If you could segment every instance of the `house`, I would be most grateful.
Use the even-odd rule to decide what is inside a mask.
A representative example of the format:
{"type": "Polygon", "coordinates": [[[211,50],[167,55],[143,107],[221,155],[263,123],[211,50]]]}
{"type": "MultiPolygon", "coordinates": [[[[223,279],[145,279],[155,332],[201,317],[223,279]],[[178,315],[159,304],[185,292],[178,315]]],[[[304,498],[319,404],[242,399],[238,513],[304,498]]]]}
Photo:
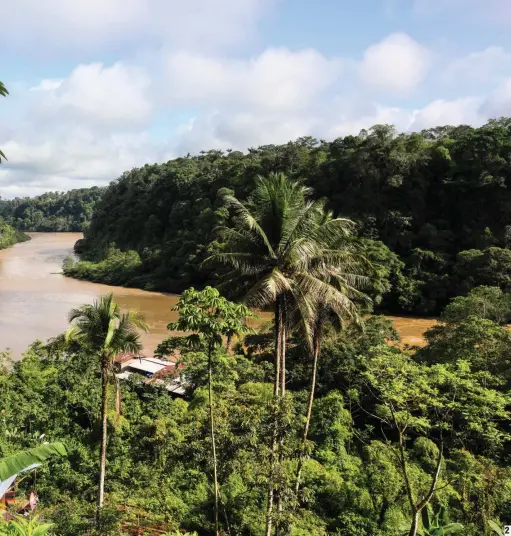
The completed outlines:
{"type": "Polygon", "coordinates": [[[163,387],[173,395],[184,396],[186,391],[181,374],[182,369],[182,365],[175,362],[160,359],[152,357],[139,356],[135,356],[128,354],[124,354],[117,357],[115,361],[116,373],[116,377],[121,380],[127,379],[134,374],[144,377],[147,384],[159,385],[163,387]]]}

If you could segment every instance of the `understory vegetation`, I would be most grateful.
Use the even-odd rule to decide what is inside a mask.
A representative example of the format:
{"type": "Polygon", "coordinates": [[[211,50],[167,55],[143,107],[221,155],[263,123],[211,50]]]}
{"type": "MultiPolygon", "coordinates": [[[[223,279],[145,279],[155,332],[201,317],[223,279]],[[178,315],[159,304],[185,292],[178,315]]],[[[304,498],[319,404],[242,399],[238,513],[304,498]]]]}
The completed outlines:
{"type": "Polygon", "coordinates": [[[312,189],[315,199],[326,198],[328,208],[356,222],[358,237],[365,242],[366,254],[390,273],[391,289],[377,306],[384,312],[437,315],[452,298],[480,285],[496,286],[508,291],[511,286],[511,192],[510,184],[511,120],[503,118],[476,129],[466,125],[440,127],[410,134],[398,134],[392,126],[379,125],[356,136],[349,136],[329,142],[305,138],[280,146],[267,145],[247,151],[209,151],[126,172],[108,187],[97,204],[83,240],[76,247],[83,261],[65,271],[73,277],[150,289],[179,292],[191,285],[199,287],[215,283],[218,274],[215,266],[202,264],[204,260],[226,246],[216,229],[229,223],[230,215],[223,202],[226,192],[245,199],[255,187],[257,176],[277,172],[285,173],[290,179],[301,179],[312,189]]]}
{"type": "MultiPolygon", "coordinates": [[[[462,523],[465,536],[492,534],[488,524],[491,519],[500,525],[511,517],[511,471],[509,467],[509,351],[511,344],[509,332],[492,320],[471,315],[444,324],[428,336],[429,344],[419,351],[387,345],[398,337],[390,321],[378,316],[366,322],[364,332],[354,326],[339,333],[327,333],[318,367],[317,388],[299,494],[294,498],[294,479],[300,451],[300,439],[306,413],[310,363],[308,348],[296,337],[289,341],[286,403],[282,415],[285,439],[281,486],[290,490],[283,514],[287,535],[400,536],[408,533],[412,519],[408,495],[410,489],[417,502],[427,494],[439,466],[439,474],[429,511],[445,510],[449,522],[462,523]],[[402,465],[400,438],[403,442],[407,478],[402,465]],[[448,344],[448,354],[440,349],[448,344]]],[[[116,416],[114,387],[110,386],[109,436],[104,521],[101,534],[137,534],[136,527],[166,531],[195,531],[202,535],[215,534],[208,404],[208,355],[182,345],[182,363],[186,366],[189,388],[185,399],[172,399],[165,390],[133,379],[122,384],[122,415],[116,416]]],[[[94,354],[78,346],[66,350],[34,344],[21,361],[8,367],[5,360],[0,372],[0,456],[36,445],[41,434],[51,441],[62,440],[70,456],[53,460],[19,484],[20,490],[36,490],[40,499],[38,513],[55,523],[55,535],[70,536],[93,533],[101,431],[101,391],[94,354]]],[[[247,336],[244,346],[237,345],[229,352],[218,346],[212,356],[218,474],[221,492],[221,533],[263,535],[271,444],[274,352],[271,334],[263,332],[247,336]]]]}

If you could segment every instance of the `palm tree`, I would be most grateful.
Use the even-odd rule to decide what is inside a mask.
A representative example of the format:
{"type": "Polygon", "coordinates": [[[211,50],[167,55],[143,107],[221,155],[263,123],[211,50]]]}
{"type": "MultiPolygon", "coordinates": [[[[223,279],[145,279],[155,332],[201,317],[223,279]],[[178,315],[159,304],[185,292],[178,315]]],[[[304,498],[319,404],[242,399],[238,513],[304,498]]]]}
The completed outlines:
{"type": "MultiPolygon", "coordinates": [[[[224,276],[224,286],[237,287],[248,305],[260,308],[275,307],[275,378],[274,382],[275,418],[270,460],[270,472],[267,505],[266,536],[270,536],[272,532],[276,473],[281,470],[283,453],[283,427],[279,417],[286,388],[286,342],[293,318],[301,317],[307,340],[312,343],[312,319],[316,318],[318,304],[326,302],[332,311],[343,315],[352,302],[333,282],[345,266],[347,253],[327,247],[342,237],[347,238],[347,230],[354,225],[347,219],[325,217],[325,200],[309,200],[312,190],[298,182],[288,180],[285,175],[272,173],[266,178],[259,176],[255,190],[244,204],[231,195],[223,197],[233,212],[234,226],[220,229],[227,246],[225,250],[209,258],[228,266],[232,269],[224,276]]],[[[282,505],[282,492],[278,502],[282,505]]],[[[358,276],[353,276],[352,284],[358,276]]]]}
{"type": "MultiPolygon", "coordinates": [[[[344,302],[338,300],[338,296],[332,301],[326,296],[317,296],[315,315],[312,319],[300,319],[309,324],[311,333],[310,346],[312,361],[310,382],[305,421],[302,435],[299,459],[297,467],[295,485],[295,495],[299,490],[301,477],[312,413],[315,391],[318,365],[325,328],[329,324],[340,332],[346,320],[361,326],[361,319],[359,313],[359,304],[368,307],[371,303],[371,299],[361,291],[370,281],[370,277],[373,273],[373,268],[366,258],[357,251],[356,245],[352,238],[354,227],[353,221],[345,220],[337,220],[336,233],[318,233],[317,237],[319,241],[323,243],[324,251],[321,263],[331,254],[335,255],[336,261],[325,270],[326,281],[330,283],[336,290],[344,296],[344,302]]],[[[323,229],[328,222],[335,221],[331,211],[320,216],[321,220],[318,224],[318,229],[323,229]]]]}
{"type": "Polygon", "coordinates": [[[137,329],[147,331],[148,327],[142,316],[136,311],[121,312],[119,307],[113,298],[113,294],[108,294],[92,304],[88,304],[72,310],[69,315],[70,326],[65,335],[66,341],[77,341],[82,343],[98,356],[101,366],[102,408],[102,434],[100,464],[98,502],[98,520],[100,511],[104,503],[104,487],[106,464],[107,432],[108,392],[108,385],[112,375],[113,364],[115,357],[121,353],[137,353],[141,351],[142,347],[137,329]]]}

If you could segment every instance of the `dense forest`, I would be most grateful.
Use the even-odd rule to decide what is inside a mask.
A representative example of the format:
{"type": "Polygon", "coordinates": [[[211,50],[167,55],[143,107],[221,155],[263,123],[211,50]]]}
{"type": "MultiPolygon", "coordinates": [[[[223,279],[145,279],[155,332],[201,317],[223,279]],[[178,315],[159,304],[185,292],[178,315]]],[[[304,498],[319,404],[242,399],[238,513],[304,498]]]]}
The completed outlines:
{"type": "Polygon", "coordinates": [[[36,197],[17,198],[10,200],[0,199],[0,217],[17,229],[25,231],[54,232],[83,232],[90,220],[95,206],[105,189],[97,187],[88,188],[72,190],[68,192],[48,192],[36,197]]]}
{"type": "Polygon", "coordinates": [[[246,154],[236,151],[209,151],[126,172],[108,187],[96,206],[84,240],[77,245],[83,262],[66,268],[68,275],[107,283],[178,292],[190,285],[202,286],[215,281],[215,267],[202,265],[204,259],[224,246],[215,229],[229,221],[229,214],[222,202],[222,196],[229,191],[243,198],[252,190],[257,176],[281,171],[292,179],[300,179],[313,188],[315,198],[326,198],[330,209],[357,222],[359,238],[365,241],[368,256],[392,273],[392,289],[380,306],[386,311],[437,315],[450,299],[478,285],[491,285],[511,289],[511,141],[511,119],[500,119],[476,129],[469,126],[441,127],[411,134],[399,134],[390,126],[376,126],[355,136],[349,136],[329,142],[305,138],[280,146],[269,145],[251,149],[246,154]]]}
{"type": "MultiPolygon", "coordinates": [[[[326,333],[317,375],[317,387],[307,446],[310,456],[305,460],[297,503],[291,490],[283,515],[287,534],[298,536],[402,536],[409,533],[412,519],[408,489],[417,502],[428,495],[433,481],[436,488],[422,514],[419,535],[460,534],[467,536],[493,535],[492,522],[500,526],[511,517],[510,421],[509,400],[511,334],[496,321],[511,313],[498,288],[477,290],[463,302],[455,301],[446,309],[445,324],[428,334],[428,346],[419,350],[400,350],[391,321],[373,316],[362,331],[353,326],[337,335],[332,330],[326,333]],[[483,302],[492,313],[484,318],[483,302]]],[[[0,456],[41,444],[38,438],[65,443],[69,456],[52,460],[20,481],[18,494],[36,489],[40,501],[36,513],[52,523],[58,536],[161,534],[176,536],[190,532],[205,536],[215,534],[213,467],[209,429],[207,352],[198,346],[193,351],[181,340],[175,341],[190,384],[185,398],[172,398],[165,389],[134,378],[122,382],[121,414],[116,414],[114,383],[109,386],[107,489],[100,531],[95,533],[95,504],[100,446],[101,394],[96,353],[83,343],[64,348],[59,340],[44,346],[36,343],[14,366],[5,359],[0,369],[0,456]]],[[[221,496],[220,535],[265,535],[265,516],[272,429],[273,336],[263,330],[230,349],[216,345],[212,357],[214,376],[216,451],[221,496]]],[[[281,485],[293,490],[307,403],[310,363],[307,347],[296,337],[289,339],[287,392],[284,412],[285,450],[281,485]]]]}
{"type": "Polygon", "coordinates": [[[313,200],[308,186],[273,172],[255,181],[253,191],[244,199],[223,190],[221,204],[225,225],[215,231],[222,245],[213,248],[205,264],[213,263],[220,285],[241,301],[230,301],[215,288],[185,289],[174,308],[179,318],[168,325],[169,337],[160,344],[156,353],[170,364],[163,375],[116,375],[118,358],[141,352],[140,333],[148,326],[137,311],[121,311],[111,294],[70,311],[68,330],[46,343],[35,342],[20,361],[12,364],[4,354],[0,368],[0,479],[13,457],[32,462],[43,441],[60,453],[18,480],[18,495],[38,493],[36,512],[0,524],[0,534],[79,536],[191,535],[200,536],[438,536],[457,533],[472,536],[502,534],[501,526],[511,518],[510,348],[511,334],[505,325],[511,317],[511,297],[498,286],[476,286],[448,302],[436,327],[427,332],[425,347],[403,347],[391,321],[381,316],[366,317],[372,296],[377,299],[391,287],[395,273],[367,261],[368,250],[384,250],[378,243],[356,236],[361,228],[347,218],[335,218],[326,200],[313,200]],[[269,307],[275,311],[271,323],[261,323],[250,310],[269,307]],[[179,377],[185,394],[175,397],[164,387],[179,377]]]}

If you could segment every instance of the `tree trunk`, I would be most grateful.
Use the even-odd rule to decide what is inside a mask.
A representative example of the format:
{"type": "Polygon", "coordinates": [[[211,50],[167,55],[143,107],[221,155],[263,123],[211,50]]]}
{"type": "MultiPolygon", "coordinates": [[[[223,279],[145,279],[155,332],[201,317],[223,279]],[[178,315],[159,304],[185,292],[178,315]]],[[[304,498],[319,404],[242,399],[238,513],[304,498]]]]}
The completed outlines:
{"type": "Polygon", "coordinates": [[[419,524],[419,516],[420,512],[416,511],[413,514],[413,519],[411,527],[408,536],[416,536],[419,524]]]}
{"type": "Polygon", "coordinates": [[[282,321],[282,309],[280,299],[277,297],[275,313],[275,367],[274,390],[274,421],[273,425],[270,458],[270,470],[268,488],[266,522],[266,527],[265,536],[271,536],[273,524],[273,514],[275,487],[275,479],[277,452],[278,424],[278,415],[280,408],[281,366],[281,347],[283,322],[282,321]]]}
{"type": "Polygon", "coordinates": [[[213,390],[212,381],[213,377],[212,364],[212,347],[210,343],[208,355],[208,372],[209,394],[210,431],[212,447],[213,462],[214,484],[215,508],[215,532],[216,536],[220,536],[219,523],[219,491],[217,469],[217,463],[214,418],[213,395],[213,390]]]}
{"type": "Polygon", "coordinates": [[[310,390],[309,393],[307,407],[306,420],[302,436],[300,455],[296,475],[295,493],[297,494],[299,490],[302,470],[305,457],[306,444],[311,420],[315,391],[317,372],[317,368],[321,347],[321,327],[318,326],[314,334],[313,345],[313,362],[312,366],[310,390]]]}
{"type": "Polygon", "coordinates": [[[276,526],[276,536],[281,536],[282,530],[282,516],[284,508],[284,490],[283,486],[284,480],[283,470],[284,456],[284,440],[285,436],[284,423],[286,383],[286,353],[287,331],[287,321],[285,297],[282,297],[280,309],[280,320],[281,324],[280,335],[280,345],[279,349],[280,357],[280,377],[281,381],[280,390],[280,400],[278,432],[278,474],[279,480],[278,484],[277,503],[278,518],[276,526]]]}
{"type": "Polygon", "coordinates": [[[116,394],[115,398],[116,420],[118,424],[120,420],[121,410],[121,396],[120,383],[118,378],[116,376],[115,381],[116,394]]]}
{"type": "Polygon", "coordinates": [[[108,358],[105,354],[102,358],[102,372],[101,376],[102,392],[102,431],[101,450],[100,461],[99,484],[98,505],[97,520],[100,521],[100,510],[102,509],[104,502],[104,490],[106,466],[107,433],[107,428],[108,424],[107,420],[108,406],[108,358]]]}

